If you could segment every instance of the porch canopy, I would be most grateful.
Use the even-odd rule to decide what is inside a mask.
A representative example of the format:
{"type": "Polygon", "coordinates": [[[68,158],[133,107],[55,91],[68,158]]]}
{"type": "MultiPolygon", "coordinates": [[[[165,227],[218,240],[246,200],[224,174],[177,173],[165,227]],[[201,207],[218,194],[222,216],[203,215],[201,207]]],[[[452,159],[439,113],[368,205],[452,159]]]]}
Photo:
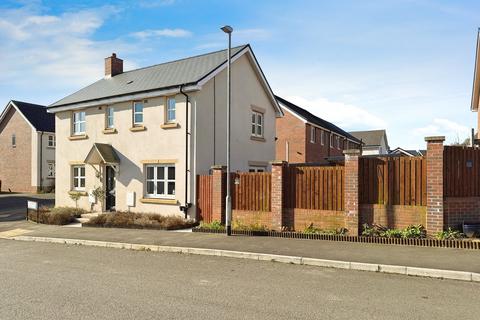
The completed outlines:
{"type": "Polygon", "coordinates": [[[116,169],[117,169],[120,162],[120,160],[118,156],[113,148],[110,144],[94,143],[86,158],[85,159],[84,163],[92,165],[99,165],[101,164],[110,165],[116,169]]]}

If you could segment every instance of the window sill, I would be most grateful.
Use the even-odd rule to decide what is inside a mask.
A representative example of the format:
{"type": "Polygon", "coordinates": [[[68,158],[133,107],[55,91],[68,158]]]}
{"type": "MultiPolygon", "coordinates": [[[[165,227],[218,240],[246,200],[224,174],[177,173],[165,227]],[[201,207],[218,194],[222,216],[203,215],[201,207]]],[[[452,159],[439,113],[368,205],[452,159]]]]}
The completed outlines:
{"type": "Polygon", "coordinates": [[[48,179],[54,180],[56,178],[54,177],[45,177],[48,179]]]}
{"type": "Polygon", "coordinates": [[[114,128],[108,128],[106,129],[105,129],[102,131],[104,135],[105,134],[115,134],[119,132],[114,128]]]}
{"type": "Polygon", "coordinates": [[[152,198],[143,198],[139,200],[141,203],[154,204],[164,204],[175,205],[179,202],[175,199],[170,199],[152,198]]]}
{"type": "Polygon", "coordinates": [[[81,134],[83,135],[73,135],[69,137],[69,140],[73,141],[74,140],[83,140],[88,139],[88,136],[85,134],[81,134]]]}
{"type": "Polygon", "coordinates": [[[266,142],[266,139],[262,137],[252,136],[250,136],[250,139],[254,141],[265,142],[266,142]]]}
{"type": "Polygon", "coordinates": [[[55,147],[53,146],[47,146],[47,149],[55,149],[55,147]]]}
{"type": "Polygon", "coordinates": [[[179,126],[179,124],[177,123],[164,123],[166,124],[162,124],[161,127],[163,129],[169,129],[178,128],[179,126]]]}
{"type": "Polygon", "coordinates": [[[71,190],[70,192],[69,190],[69,195],[75,194],[79,194],[81,196],[86,196],[89,194],[85,191],[81,191],[71,190]]]}
{"type": "Polygon", "coordinates": [[[132,132],[146,131],[148,129],[144,126],[133,126],[135,127],[131,127],[129,130],[132,132]]]}

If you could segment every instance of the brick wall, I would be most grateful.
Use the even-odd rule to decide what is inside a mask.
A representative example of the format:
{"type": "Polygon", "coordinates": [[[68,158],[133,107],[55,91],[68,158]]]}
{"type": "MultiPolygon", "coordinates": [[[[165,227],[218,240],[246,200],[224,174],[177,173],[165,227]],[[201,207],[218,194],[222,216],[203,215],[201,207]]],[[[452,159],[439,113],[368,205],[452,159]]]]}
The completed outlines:
{"type": "Polygon", "coordinates": [[[293,209],[285,209],[285,216],[287,217],[284,223],[288,227],[300,232],[312,224],[316,227],[322,229],[326,230],[330,230],[337,229],[345,227],[345,216],[343,211],[323,210],[319,210],[301,209],[295,208],[293,209]]]}
{"type": "Polygon", "coordinates": [[[345,202],[345,226],[348,230],[349,234],[355,236],[359,234],[359,160],[360,150],[347,150],[345,153],[345,196],[344,194],[345,202]]]}
{"type": "Polygon", "coordinates": [[[261,225],[265,226],[269,229],[275,229],[273,222],[274,221],[272,212],[256,211],[232,210],[232,225],[234,226],[239,223],[243,225],[261,225]]]}
{"type": "Polygon", "coordinates": [[[32,160],[32,130],[30,126],[20,114],[13,108],[11,108],[0,126],[0,179],[2,183],[1,190],[6,191],[10,190],[17,192],[37,192],[36,187],[33,187],[31,182],[32,160]],[[16,148],[12,147],[12,135],[15,134],[16,140],[16,148]]]}
{"type": "Polygon", "coordinates": [[[446,197],[444,203],[444,222],[445,228],[451,227],[457,229],[461,229],[463,222],[480,222],[480,197],[446,197]]]}
{"type": "Polygon", "coordinates": [[[305,145],[306,141],[305,130],[305,123],[286,110],[285,111],[285,116],[281,118],[276,118],[276,135],[277,139],[276,144],[276,160],[280,160],[287,161],[286,156],[286,143],[288,140],[289,157],[288,161],[294,163],[301,163],[305,162],[305,145]]]}
{"type": "Polygon", "coordinates": [[[226,176],[224,173],[224,167],[220,166],[215,166],[212,168],[213,174],[212,172],[213,178],[212,185],[212,221],[220,221],[225,224],[225,196],[226,176]]]}
{"type": "Polygon", "coordinates": [[[381,225],[390,228],[395,228],[402,229],[410,225],[420,224],[424,226],[426,225],[426,206],[412,206],[396,205],[390,206],[379,204],[360,204],[360,224],[362,225],[366,223],[370,225],[375,224],[381,225]]]}
{"type": "Polygon", "coordinates": [[[446,137],[426,137],[425,140],[427,144],[427,212],[426,226],[428,234],[435,234],[435,233],[443,230],[444,219],[443,196],[443,179],[444,169],[443,165],[444,149],[443,143],[446,137]]]}

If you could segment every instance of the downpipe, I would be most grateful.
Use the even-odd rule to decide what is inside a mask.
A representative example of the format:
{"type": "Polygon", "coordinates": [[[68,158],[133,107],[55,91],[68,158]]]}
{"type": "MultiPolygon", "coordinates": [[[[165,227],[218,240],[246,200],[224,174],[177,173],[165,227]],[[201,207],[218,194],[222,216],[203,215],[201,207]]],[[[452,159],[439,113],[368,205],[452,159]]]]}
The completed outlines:
{"type": "Polygon", "coordinates": [[[189,97],[183,90],[184,85],[181,85],[179,90],[181,94],[185,96],[186,100],[185,109],[185,129],[186,127],[185,134],[185,190],[185,202],[183,206],[180,206],[180,210],[185,213],[184,214],[185,219],[189,218],[188,217],[188,210],[192,207],[192,203],[188,203],[188,177],[190,173],[188,162],[189,158],[188,156],[189,154],[189,107],[188,109],[189,101],[189,97]]]}

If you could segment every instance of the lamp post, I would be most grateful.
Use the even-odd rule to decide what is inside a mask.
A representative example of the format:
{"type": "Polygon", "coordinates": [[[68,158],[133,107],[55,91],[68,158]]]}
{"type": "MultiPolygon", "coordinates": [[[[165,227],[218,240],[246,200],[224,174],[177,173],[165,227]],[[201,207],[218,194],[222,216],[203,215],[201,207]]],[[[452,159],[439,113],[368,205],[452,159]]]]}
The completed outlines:
{"type": "Polygon", "coordinates": [[[226,231],[228,236],[232,235],[231,234],[232,206],[231,199],[231,187],[230,164],[230,120],[231,98],[231,35],[234,29],[230,26],[226,25],[220,29],[228,35],[227,65],[227,108],[226,112],[227,116],[227,132],[226,153],[227,151],[226,160],[226,175],[227,173],[226,182],[226,224],[226,231]]]}

